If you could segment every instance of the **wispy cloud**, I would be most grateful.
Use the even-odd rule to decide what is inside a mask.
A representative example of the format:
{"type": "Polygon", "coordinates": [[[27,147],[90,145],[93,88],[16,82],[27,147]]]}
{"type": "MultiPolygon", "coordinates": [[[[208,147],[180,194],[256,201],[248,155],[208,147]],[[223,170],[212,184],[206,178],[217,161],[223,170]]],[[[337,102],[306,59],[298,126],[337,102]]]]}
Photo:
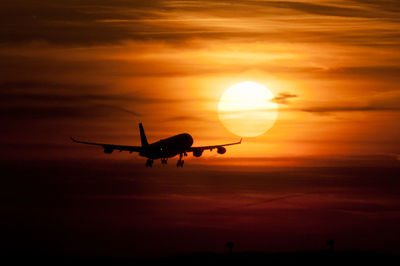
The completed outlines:
{"type": "MultiPolygon", "coordinates": [[[[385,20],[398,23],[399,11],[395,1],[386,1],[377,3],[369,1],[353,1],[351,5],[346,1],[337,1],[333,3],[318,1],[312,3],[301,1],[226,1],[145,1],[113,1],[98,1],[94,3],[90,1],[64,1],[50,2],[42,1],[40,5],[28,0],[21,0],[12,4],[4,2],[0,4],[2,14],[0,21],[3,26],[0,30],[0,43],[21,43],[33,41],[42,41],[62,45],[93,45],[119,43],[125,40],[163,40],[168,42],[179,41],[195,38],[217,39],[237,37],[265,39],[272,35],[264,35],[268,32],[273,33],[267,26],[279,27],[280,31],[291,29],[292,33],[304,31],[309,23],[302,21],[296,13],[305,13],[316,17],[317,19],[335,17],[346,19],[374,19],[385,20]],[[284,21],[296,21],[298,26],[296,30],[284,21]]],[[[320,27],[316,30],[322,33],[329,32],[329,28],[320,27]]],[[[344,27],[346,23],[336,22],[344,27]]]]}
{"type": "Polygon", "coordinates": [[[180,116],[176,116],[168,118],[166,121],[171,122],[181,122],[188,121],[192,122],[205,121],[209,121],[203,117],[197,116],[186,115],[182,115],[180,116]]]}
{"type": "Polygon", "coordinates": [[[290,99],[297,98],[298,96],[298,95],[290,93],[291,92],[281,92],[283,93],[279,93],[277,97],[276,95],[271,101],[281,104],[288,104],[290,99]]]}
{"type": "Polygon", "coordinates": [[[341,105],[329,103],[326,102],[322,105],[315,104],[311,104],[307,107],[300,107],[299,110],[301,111],[319,114],[325,114],[341,112],[391,112],[395,111],[396,112],[400,111],[400,92],[396,91],[388,91],[390,92],[381,93],[376,95],[369,99],[369,102],[363,104],[355,103],[351,105],[349,104],[345,105],[341,105]]]}

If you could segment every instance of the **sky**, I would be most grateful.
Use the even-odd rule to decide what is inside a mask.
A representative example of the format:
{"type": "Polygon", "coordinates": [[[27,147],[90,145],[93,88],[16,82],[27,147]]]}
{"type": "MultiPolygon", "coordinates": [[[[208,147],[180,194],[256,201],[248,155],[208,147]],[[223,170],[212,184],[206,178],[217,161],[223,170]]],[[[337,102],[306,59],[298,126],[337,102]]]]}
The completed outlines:
{"type": "Polygon", "coordinates": [[[57,1],[1,0],[0,5],[0,147],[2,151],[0,163],[0,197],[2,238],[0,252],[74,255],[147,256],[202,251],[225,252],[225,242],[233,240],[236,250],[265,252],[326,249],[326,239],[334,239],[339,250],[363,250],[400,253],[398,241],[400,216],[399,188],[400,152],[400,4],[397,0],[269,1],[207,1],[61,0],[57,1]],[[101,148],[79,145],[71,141],[70,137],[88,141],[127,145],[140,145],[138,122],[143,123],[149,142],[185,132],[193,136],[195,145],[211,145],[238,141],[240,137],[227,130],[219,119],[218,104],[221,96],[231,86],[244,81],[256,82],[268,88],[275,97],[271,100],[278,105],[278,117],[272,128],[260,136],[243,138],[242,144],[228,147],[225,155],[204,151],[202,158],[185,157],[185,167],[177,169],[175,157],[165,165],[155,162],[152,169],[144,168],[145,158],[127,152],[104,154],[101,148]]]}
{"type": "Polygon", "coordinates": [[[1,2],[0,57],[1,119],[6,126],[2,131],[1,145],[11,157],[34,156],[38,147],[47,151],[40,156],[61,156],[59,150],[64,149],[63,156],[76,156],[89,154],[68,141],[70,136],[86,140],[119,144],[139,144],[137,122],[143,122],[150,141],[187,131],[194,137],[195,145],[209,145],[236,141],[239,137],[227,130],[219,120],[217,108],[220,97],[227,88],[241,81],[255,81],[270,89],[279,105],[278,119],[272,129],[260,136],[243,140],[243,145],[229,149],[228,154],[233,157],[248,157],[361,156],[391,156],[394,161],[400,152],[399,126],[400,92],[398,88],[400,70],[398,49],[400,42],[399,7],[396,1],[204,1],[32,1],[21,0],[1,2]]]}

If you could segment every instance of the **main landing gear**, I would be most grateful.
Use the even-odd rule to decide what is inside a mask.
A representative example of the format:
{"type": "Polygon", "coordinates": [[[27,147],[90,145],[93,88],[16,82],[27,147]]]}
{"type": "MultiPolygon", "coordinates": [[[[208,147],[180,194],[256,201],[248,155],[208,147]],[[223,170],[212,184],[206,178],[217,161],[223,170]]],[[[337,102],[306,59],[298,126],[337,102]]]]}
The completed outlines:
{"type": "Polygon", "coordinates": [[[145,166],[148,167],[152,167],[154,160],[150,159],[149,158],[146,162],[145,166]]]}
{"type": "MultiPolygon", "coordinates": [[[[187,154],[186,153],[182,153],[181,155],[180,153],[179,160],[177,162],[176,167],[183,167],[184,163],[184,160],[182,160],[183,156],[187,156],[187,154]]],[[[154,162],[154,160],[152,159],[148,159],[146,162],[145,166],[148,167],[152,167],[152,166],[154,162]]],[[[167,164],[167,160],[169,159],[165,158],[161,158],[161,164],[167,164]]]]}
{"type": "Polygon", "coordinates": [[[181,153],[179,157],[179,160],[177,162],[176,167],[183,167],[184,161],[183,159],[182,161],[183,154],[181,153]]]}

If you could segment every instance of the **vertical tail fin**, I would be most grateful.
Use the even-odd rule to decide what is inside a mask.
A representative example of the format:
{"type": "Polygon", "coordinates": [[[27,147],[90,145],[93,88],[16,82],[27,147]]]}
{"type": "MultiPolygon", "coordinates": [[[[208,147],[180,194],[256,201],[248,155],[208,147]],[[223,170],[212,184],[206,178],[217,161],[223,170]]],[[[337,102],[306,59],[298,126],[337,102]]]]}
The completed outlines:
{"type": "Polygon", "coordinates": [[[145,133],[142,123],[139,123],[140,134],[141,142],[142,147],[147,146],[148,146],[148,143],[145,133]]]}

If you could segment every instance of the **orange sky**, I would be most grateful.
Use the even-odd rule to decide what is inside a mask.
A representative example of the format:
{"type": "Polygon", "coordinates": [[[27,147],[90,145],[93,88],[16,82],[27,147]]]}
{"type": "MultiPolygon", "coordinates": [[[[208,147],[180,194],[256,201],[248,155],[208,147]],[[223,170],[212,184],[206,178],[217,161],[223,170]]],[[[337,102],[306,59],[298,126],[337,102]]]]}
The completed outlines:
{"type": "Polygon", "coordinates": [[[175,254],[225,254],[227,241],[235,242],[234,253],[250,259],[259,252],[282,252],[285,261],[289,251],[308,251],[294,254],[296,260],[316,255],[310,262],[333,257],[326,253],[328,240],[335,240],[335,259],[346,259],[352,249],[358,262],[376,257],[378,253],[400,255],[400,178],[400,2],[396,0],[234,1],[90,0],[0,0],[0,129],[1,169],[0,189],[2,217],[0,224],[2,235],[1,257],[26,260],[79,261],[91,256],[97,262],[107,258],[125,262],[131,257],[144,258],[175,254]],[[130,145],[140,145],[138,123],[143,122],[149,142],[184,132],[193,135],[195,145],[210,145],[238,141],[240,137],[227,130],[219,120],[218,102],[223,92],[233,85],[245,81],[258,82],[270,89],[279,108],[278,120],[270,130],[261,136],[243,139],[242,145],[228,146],[226,154],[204,151],[202,158],[185,157],[185,167],[175,168],[178,158],[169,159],[168,166],[155,161],[153,169],[145,167],[145,158],[126,152],[103,153],[103,148],[72,143],[70,137],[88,141],[130,145]]]}
{"type": "Polygon", "coordinates": [[[284,157],[356,155],[381,155],[397,157],[400,152],[400,91],[398,86],[400,78],[400,9],[395,1],[249,1],[89,1],[20,1],[1,2],[0,57],[0,76],[2,120],[5,127],[2,131],[2,147],[16,156],[36,154],[38,148],[48,150],[44,156],[104,155],[97,150],[86,151],[69,142],[69,136],[89,140],[119,144],[139,144],[137,122],[143,122],[150,141],[187,131],[195,138],[195,145],[207,145],[235,141],[239,138],[226,130],[218,119],[217,106],[219,98],[226,89],[238,82],[249,80],[263,84],[277,96],[284,93],[296,96],[280,100],[278,120],[273,128],[262,136],[244,139],[242,146],[230,147],[225,157],[284,157]]]}

